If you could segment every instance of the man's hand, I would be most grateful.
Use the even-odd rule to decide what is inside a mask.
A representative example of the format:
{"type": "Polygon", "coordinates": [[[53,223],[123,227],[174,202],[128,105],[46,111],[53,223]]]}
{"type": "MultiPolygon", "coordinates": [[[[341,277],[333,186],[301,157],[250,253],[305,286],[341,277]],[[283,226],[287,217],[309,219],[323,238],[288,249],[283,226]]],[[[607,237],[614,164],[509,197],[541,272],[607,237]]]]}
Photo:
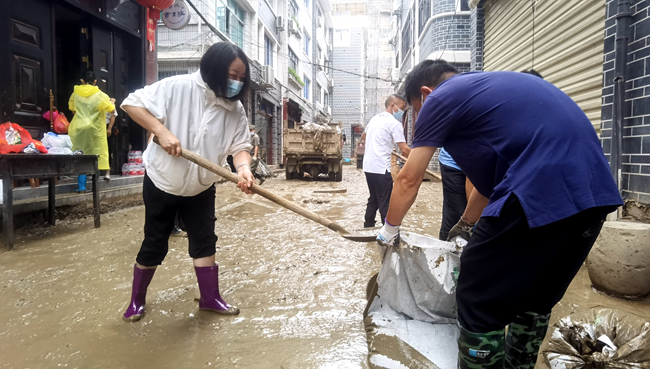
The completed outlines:
{"type": "Polygon", "coordinates": [[[459,236],[465,240],[469,242],[469,238],[471,237],[474,225],[464,220],[462,216],[458,222],[455,226],[450,229],[448,236],[447,241],[452,241],[455,237],[459,236]]]}
{"type": "Polygon", "coordinates": [[[238,175],[244,180],[240,180],[237,186],[241,191],[247,194],[254,194],[250,189],[254,182],[254,177],[248,165],[241,165],[237,170],[238,175]]]}
{"type": "Polygon", "coordinates": [[[399,245],[400,241],[400,226],[395,226],[391,225],[386,221],[384,225],[380,230],[377,236],[376,240],[379,245],[387,247],[399,245]]]}
{"type": "Polygon", "coordinates": [[[180,157],[182,150],[180,142],[177,137],[167,130],[165,129],[163,132],[156,135],[158,139],[158,144],[169,154],[173,156],[180,157]]]}

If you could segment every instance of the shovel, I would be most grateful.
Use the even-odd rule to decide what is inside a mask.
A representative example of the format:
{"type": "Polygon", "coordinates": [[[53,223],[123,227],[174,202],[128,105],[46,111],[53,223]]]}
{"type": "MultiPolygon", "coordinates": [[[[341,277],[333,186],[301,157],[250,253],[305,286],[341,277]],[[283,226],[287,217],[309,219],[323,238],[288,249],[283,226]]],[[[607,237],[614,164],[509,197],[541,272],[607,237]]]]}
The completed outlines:
{"type": "MultiPolygon", "coordinates": [[[[372,242],[376,240],[376,236],[370,235],[353,234],[348,231],[337,223],[304,208],[254,183],[249,189],[253,192],[283,207],[339,233],[342,237],[355,242],[372,242]]],[[[241,178],[227,169],[213,163],[197,154],[182,148],[181,156],[205,169],[210,171],[234,183],[239,183],[241,178]]],[[[154,142],[158,143],[157,137],[154,137],[154,142]]]]}
{"type": "MultiPolygon", "coordinates": [[[[426,169],[425,172],[428,175],[439,180],[442,180],[441,176],[438,174],[426,169]]],[[[401,155],[394,151],[393,150],[392,155],[396,157],[404,162],[406,162],[407,158],[401,155]]]]}

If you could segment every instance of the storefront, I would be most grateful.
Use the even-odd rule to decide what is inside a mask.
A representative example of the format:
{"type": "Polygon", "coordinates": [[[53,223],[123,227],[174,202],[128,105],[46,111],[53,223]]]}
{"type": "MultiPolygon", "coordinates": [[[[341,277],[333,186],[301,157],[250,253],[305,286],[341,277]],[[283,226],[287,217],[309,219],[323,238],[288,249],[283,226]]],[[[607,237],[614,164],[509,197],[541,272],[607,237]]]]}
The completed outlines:
{"type": "MultiPolygon", "coordinates": [[[[0,18],[0,100],[0,122],[14,121],[29,130],[33,137],[40,138],[49,130],[49,123],[41,115],[50,108],[50,90],[54,97],[54,105],[72,121],[72,114],[68,108],[68,100],[83,71],[89,69],[94,70],[99,88],[117,101],[116,106],[131,92],[147,83],[147,73],[155,75],[155,52],[150,51],[146,36],[147,32],[146,9],[133,0],[22,0],[4,2],[0,18]]],[[[129,150],[143,150],[145,145],[145,131],[127,117],[125,113],[118,109],[118,117],[115,124],[120,133],[109,139],[111,169],[115,173],[119,172],[129,150]]]]}

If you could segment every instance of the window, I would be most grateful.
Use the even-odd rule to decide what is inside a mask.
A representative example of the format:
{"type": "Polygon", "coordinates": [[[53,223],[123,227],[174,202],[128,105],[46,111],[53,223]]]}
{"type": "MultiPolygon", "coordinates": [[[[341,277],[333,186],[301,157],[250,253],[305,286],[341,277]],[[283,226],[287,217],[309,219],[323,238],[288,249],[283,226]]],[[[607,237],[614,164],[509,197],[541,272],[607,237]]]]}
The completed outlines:
{"type": "Polygon", "coordinates": [[[321,102],[321,87],[317,82],[315,96],[314,95],[316,104],[321,102]]]}
{"type": "Polygon", "coordinates": [[[411,14],[409,11],[409,15],[406,18],[405,24],[404,28],[402,32],[401,49],[401,57],[403,61],[408,53],[411,46],[411,27],[412,29],[411,20],[411,14]]]}
{"type": "Polygon", "coordinates": [[[297,18],[298,12],[298,7],[295,1],[294,0],[290,0],[289,3],[289,18],[297,18]]]}
{"type": "Polygon", "coordinates": [[[309,0],[304,0],[308,13],[309,11],[309,7],[310,3],[309,5],[309,0]]]}
{"type": "Polygon", "coordinates": [[[323,105],[325,106],[329,106],[329,95],[326,91],[324,94],[323,105]]]}
{"type": "Polygon", "coordinates": [[[310,99],[310,81],[307,77],[306,75],[303,75],[304,80],[304,84],[303,93],[305,99],[309,101],[310,99]]]}
{"type": "Polygon", "coordinates": [[[273,66],[273,44],[269,37],[265,35],[264,37],[265,43],[265,65],[273,66]]]}
{"type": "Polygon", "coordinates": [[[188,73],[188,71],[186,70],[174,70],[172,71],[159,71],[158,74],[158,80],[177,75],[183,75],[188,73]]]}
{"type": "Polygon", "coordinates": [[[310,45],[311,40],[309,36],[308,36],[306,32],[305,31],[304,38],[305,39],[304,50],[305,54],[309,55],[310,45]]]}
{"type": "Polygon", "coordinates": [[[457,10],[460,11],[470,11],[469,5],[467,0],[456,0],[457,4],[457,10]]]}
{"type": "Polygon", "coordinates": [[[288,50],[289,56],[289,68],[295,70],[293,71],[297,71],[299,62],[299,60],[295,53],[289,48],[288,50]]]}
{"type": "Polygon", "coordinates": [[[425,26],[431,15],[431,0],[420,0],[419,5],[419,26],[418,30],[419,34],[422,32],[425,26]]]}
{"type": "Polygon", "coordinates": [[[236,44],[241,48],[243,48],[244,12],[236,3],[234,0],[217,0],[216,4],[217,8],[216,7],[217,28],[229,37],[232,42],[236,44]]]}

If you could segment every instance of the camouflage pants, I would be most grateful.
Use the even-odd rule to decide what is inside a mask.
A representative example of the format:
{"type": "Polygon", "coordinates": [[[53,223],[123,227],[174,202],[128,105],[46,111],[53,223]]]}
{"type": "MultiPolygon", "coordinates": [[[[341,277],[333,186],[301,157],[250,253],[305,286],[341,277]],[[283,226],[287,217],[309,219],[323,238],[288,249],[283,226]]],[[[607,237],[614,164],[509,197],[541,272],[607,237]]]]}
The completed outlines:
{"type": "Polygon", "coordinates": [[[534,369],[537,360],[538,352],[546,333],[549,324],[550,314],[541,315],[533,312],[527,312],[522,315],[517,315],[514,322],[509,325],[506,337],[505,356],[504,368],[509,369],[534,369]]]}

